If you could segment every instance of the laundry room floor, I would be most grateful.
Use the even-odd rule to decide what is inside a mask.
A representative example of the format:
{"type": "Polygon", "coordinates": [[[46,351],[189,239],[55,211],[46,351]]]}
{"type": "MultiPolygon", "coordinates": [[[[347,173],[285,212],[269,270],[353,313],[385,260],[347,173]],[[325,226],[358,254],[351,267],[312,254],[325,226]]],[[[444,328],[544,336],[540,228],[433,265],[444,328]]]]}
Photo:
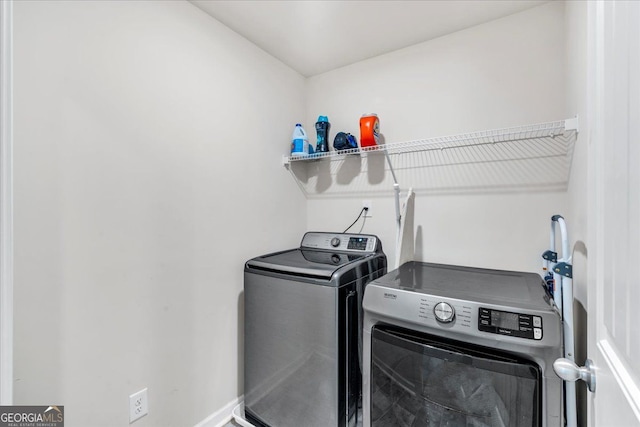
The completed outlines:
{"type": "MultiPolygon", "coordinates": [[[[221,427],[242,427],[238,424],[232,419],[231,421],[221,427]]],[[[362,427],[362,414],[360,410],[359,409],[358,416],[358,421],[356,425],[356,427],[362,427]]]]}

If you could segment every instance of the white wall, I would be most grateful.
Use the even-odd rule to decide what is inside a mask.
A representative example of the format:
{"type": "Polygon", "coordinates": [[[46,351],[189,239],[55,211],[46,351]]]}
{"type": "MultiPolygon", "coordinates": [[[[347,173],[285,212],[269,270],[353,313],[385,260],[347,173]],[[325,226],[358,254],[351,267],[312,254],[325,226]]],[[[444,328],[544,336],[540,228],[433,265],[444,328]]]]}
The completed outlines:
{"type": "MultiPolygon", "coordinates": [[[[572,241],[587,244],[587,214],[588,190],[587,185],[588,168],[589,120],[587,113],[587,2],[566,2],[566,55],[567,59],[566,82],[566,110],[568,115],[572,111],[580,117],[580,131],[574,152],[568,195],[570,204],[568,214],[571,221],[572,241]]],[[[586,304],[586,289],[579,287],[579,293],[576,297],[586,304]]],[[[577,285],[586,285],[586,283],[577,283],[577,285]]]]}
{"type": "MultiPolygon", "coordinates": [[[[332,138],[338,130],[358,134],[358,120],[362,113],[377,112],[387,143],[565,119],[573,116],[565,111],[565,59],[564,4],[552,2],[530,10],[336,70],[308,79],[307,129],[312,129],[318,115],[328,115],[332,126],[332,138]]],[[[539,271],[541,253],[548,248],[549,219],[552,214],[566,212],[566,191],[503,191],[498,188],[485,188],[480,191],[452,192],[441,194],[419,194],[416,199],[417,255],[420,260],[495,268],[539,271]]],[[[326,180],[319,185],[311,186],[308,205],[308,228],[320,230],[341,230],[351,223],[361,209],[363,198],[373,199],[373,218],[367,221],[363,231],[379,235],[389,257],[394,256],[394,208],[387,181],[373,179],[367,166],[353,160],[353,169],[363,168],[370,177],[356,182],[364,195],[344,191],[355,172],[341,171],[348,179],[326,180]]],[[[399,182],[404,191],[415,183],[399,182]]]]}
{"type": "Polygon", "coordinates": [[[298,244],[305,227],[306,202],[288,173],[280,164],[293,124],[303,118],[305,79],[185,1],[81,2],[15,2],[15,404],[65,404],[68,426],[128,426],[128,395],[148,386],[150,415],[135,424],[141,426],[192,426],[242,393],[242,263],[252,256],[298,244]]]}
{"type": "MultiPolygon", "coordinates": [[[[319,113],[330,116],[333,136],[339,130],[355,133],[361,113],[378,112],[387,142],[393,142],[568,118],[581,110],[580,82],[567,86],[579,73],[580,54],[567,65],[565,22],[580,22],[557,2],[305,80],[187,2],[17,2],[15,3],[15,74],[16,404],[66,404],[68,425],[127,425],[128,394],[149,386],[151,413],[135,425],[193,425],[242,393],[241,295],[243,261],[255,255],[296,245],[305,229],[342,231],[360,211],[362,198],[373,200],[373,214],[362,231],[379,235],[391,260],[394,255],[393,205],[389,189],[364,171],[365,180],[357,194],[338,195],[342,182],[323,181],[306,199],[289,173],[279,165],[294,123],[303,119],[309,134],[319,113]]],[[[584,202],[580,180],[587,165],[574,160],[570,191],[504,191],[497,189],[417,195],[418,259],[429,261],[538,272],[540,253],[547,248],[550,215],[578,211],[584,202]]],[[[576,220],[577,235],[584,231],[583,220],[576,220]]],[[[360,171],[353,164],[346,179],[360,171]]],[[[413,183],[400,182],[404,191],[413,183]]]]}

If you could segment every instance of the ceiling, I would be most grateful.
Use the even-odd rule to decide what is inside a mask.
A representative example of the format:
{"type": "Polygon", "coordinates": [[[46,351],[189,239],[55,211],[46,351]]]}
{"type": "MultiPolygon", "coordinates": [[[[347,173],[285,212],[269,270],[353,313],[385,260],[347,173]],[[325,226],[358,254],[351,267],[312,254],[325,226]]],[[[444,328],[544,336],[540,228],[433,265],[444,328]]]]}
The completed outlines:
{"type": "Polygon", "coordinates": [[[242,0],[190,0],[193,4],[283,62],[307,77],[318,74],[493,20],[540,5],[547,1],[517,0],[390,0],[326,0],[322,1],[302,0],[242,0]]]}

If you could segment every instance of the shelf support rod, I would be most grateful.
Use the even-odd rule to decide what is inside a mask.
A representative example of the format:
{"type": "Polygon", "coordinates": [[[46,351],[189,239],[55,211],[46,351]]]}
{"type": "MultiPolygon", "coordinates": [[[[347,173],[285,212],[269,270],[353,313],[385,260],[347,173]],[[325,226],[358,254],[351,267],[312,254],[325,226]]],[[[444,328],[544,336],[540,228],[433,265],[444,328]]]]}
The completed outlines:
{"type": "Polygon", "coordinates": [[[400,240],[401,221],[400,204],[400,187],[397,181],[397,178],[395,174],[389,154],[385,146],[384,153],[390,170],[393,178],[394,184],[393,184],[395,204],[396,220],[396,249],[399,250],[400,240]]]}

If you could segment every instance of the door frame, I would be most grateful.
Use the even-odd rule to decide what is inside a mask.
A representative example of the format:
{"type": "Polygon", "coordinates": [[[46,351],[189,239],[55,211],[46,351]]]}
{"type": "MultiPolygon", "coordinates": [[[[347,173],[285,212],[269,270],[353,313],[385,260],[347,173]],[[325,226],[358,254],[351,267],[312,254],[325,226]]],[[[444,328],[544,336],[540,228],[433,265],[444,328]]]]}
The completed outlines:
{"type": "Polygon", "coordinates": [[[13,154],[13,0],[0,1],[0,405],[13,405],[13,400],[13,154]]]}

